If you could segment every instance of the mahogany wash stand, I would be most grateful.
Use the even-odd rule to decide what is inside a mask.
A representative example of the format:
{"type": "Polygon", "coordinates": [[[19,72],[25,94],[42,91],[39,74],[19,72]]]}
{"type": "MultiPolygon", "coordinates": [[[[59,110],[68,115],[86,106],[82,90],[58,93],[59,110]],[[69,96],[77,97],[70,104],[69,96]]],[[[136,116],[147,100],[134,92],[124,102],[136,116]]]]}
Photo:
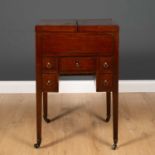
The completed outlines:
{"type": "Polygon", "coordinates": [[[35,148],[39,148],[41,143],[42,114],[42,97],[43,99],[43,118],[48,124],[50,121],[47,116],[48,107],[47,104],[47,92],[58,92],[59,86],[59,75],[96,75],[96,92],[106,92],[107,111],[107,115],[105,120],[107,123],[110,119],[111,111],[111,96],[112,94],[113,110],[113,142],[112,148],[116,150],[118,139],[118,70],[119,62],[118,57],[119,49],[119,26],[113,23],[111,19],[85,19],[73,20],[69,19],[63,20],[58,19],[56,20],[43,20],[35,27],[36,35],[36,110],[37,132],[37,143],[33,145],[35,148]]]}

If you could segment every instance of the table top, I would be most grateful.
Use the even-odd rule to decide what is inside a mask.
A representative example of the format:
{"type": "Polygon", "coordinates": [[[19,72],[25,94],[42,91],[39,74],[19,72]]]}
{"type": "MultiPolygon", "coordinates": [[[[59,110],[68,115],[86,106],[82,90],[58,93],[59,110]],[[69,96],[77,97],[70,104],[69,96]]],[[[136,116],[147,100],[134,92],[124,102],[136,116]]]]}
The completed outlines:
{"type": "Polygon", "coordinates": [[[36,26],[36,31],[52,31],[63,32],[61,31],[68,32],[80,32],[101,31],[105,31],[109,30],[110,31],[117,31],[119,30],[119,26],[115,23],[114,23],[112,19],[42,19],[36,26]]]}

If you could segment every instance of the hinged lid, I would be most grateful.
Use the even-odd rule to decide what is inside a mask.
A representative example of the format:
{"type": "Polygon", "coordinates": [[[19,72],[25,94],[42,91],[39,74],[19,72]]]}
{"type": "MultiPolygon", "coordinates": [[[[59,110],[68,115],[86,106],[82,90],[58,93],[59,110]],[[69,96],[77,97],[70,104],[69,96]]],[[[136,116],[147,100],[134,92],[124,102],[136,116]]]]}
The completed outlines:
{"type": "Polygon", "coordinates": [[[37,24],[35,28],[37,32],[38,31],[44,31],[59,32],[76,32],[77,30],[77,25],[76,20],[72,19],[49,19],[45,20],[41,20],[39,24],[37,24]]]}
{"type": "Polygon", "coordinates": [[[79,20],[73,19],[53,19],[49,20],[41,20],[41,22],[37,25],[36,26],[36,31],[43,31],[50,32],[48,31],[55,32],[94,32],[111,31],[117,31],[119,30],[119,26],[113,23],[112,19],[77,19],[79,20]]]}
{"type": "Polygon", "coordinates": [[[78,22],[78,32],[88,32],[92,31],[94,32],[109,31],[117,31],[119,30],[119,26],[112,21],[112,19],[79,19],[78,22]]]}

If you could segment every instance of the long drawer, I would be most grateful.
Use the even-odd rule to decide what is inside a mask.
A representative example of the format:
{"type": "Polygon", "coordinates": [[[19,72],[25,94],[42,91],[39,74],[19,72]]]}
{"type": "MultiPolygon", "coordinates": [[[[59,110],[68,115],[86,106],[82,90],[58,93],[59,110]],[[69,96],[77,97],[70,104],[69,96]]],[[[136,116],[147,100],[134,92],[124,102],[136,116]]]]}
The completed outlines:
{"type": "Polygon", "coordinates": [[[42,47],[43,55],[48,55],[48,56],[52,55],[69,53],[69,52],[72,53],[89,53],[93,52],[97,53],[101,53],[104,55],[112,55],[113,51],[113,47],[114,43],[113,35],[109,33],[110,34],[95,34],[89,33],[91,34],[85,33],[52,33],[46,34],[42,34],[42,47]]]}

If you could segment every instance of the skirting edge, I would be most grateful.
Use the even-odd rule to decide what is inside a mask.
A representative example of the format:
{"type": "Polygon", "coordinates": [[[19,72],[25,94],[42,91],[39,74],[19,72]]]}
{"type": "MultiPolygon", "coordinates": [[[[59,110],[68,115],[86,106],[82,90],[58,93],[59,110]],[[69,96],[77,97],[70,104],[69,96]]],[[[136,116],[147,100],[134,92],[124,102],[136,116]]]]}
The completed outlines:
{"type": "MultiPolygon", "coordinates": [[[[86,93],[95,92],[96,89],[95,82],[94,80],[60,80],[59,88],[59,92],[62,93],[81,93],[85,92],[86,93]]],[[[119,83],[119,92],[155,92],[155,80],[120,80],[119,83]]],[[[0,81],[0,93],[35,93],[35,81],[0,81]]]]}

